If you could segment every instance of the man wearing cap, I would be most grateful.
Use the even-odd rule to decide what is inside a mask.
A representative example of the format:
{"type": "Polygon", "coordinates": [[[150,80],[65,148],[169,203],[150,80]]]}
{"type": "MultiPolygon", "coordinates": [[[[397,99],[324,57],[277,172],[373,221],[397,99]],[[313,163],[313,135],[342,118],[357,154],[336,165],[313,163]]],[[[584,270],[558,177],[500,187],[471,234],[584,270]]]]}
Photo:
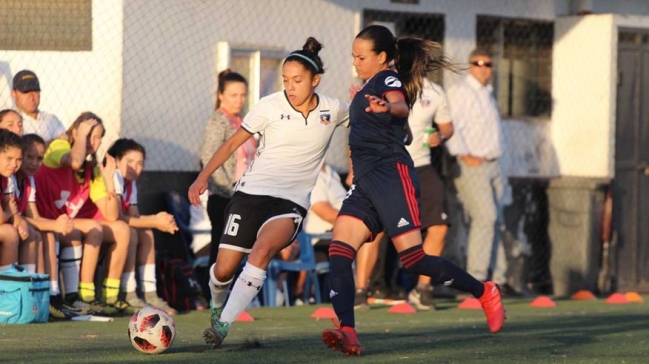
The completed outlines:
{"type": "Polygon", "coordinates": [[[35,73],[29,70],[22,70],[15,75],[13,79],[13,85],[12,96],[14,100],[16,110],[20,113],[23,118],[24,134],[33,133],[39,135],[48,143],[52,140],[64,136],[66,131],[62,123],[55,115],[44,112],[38,109],[40,102],[40,86],[39,81],[35,73]]]}

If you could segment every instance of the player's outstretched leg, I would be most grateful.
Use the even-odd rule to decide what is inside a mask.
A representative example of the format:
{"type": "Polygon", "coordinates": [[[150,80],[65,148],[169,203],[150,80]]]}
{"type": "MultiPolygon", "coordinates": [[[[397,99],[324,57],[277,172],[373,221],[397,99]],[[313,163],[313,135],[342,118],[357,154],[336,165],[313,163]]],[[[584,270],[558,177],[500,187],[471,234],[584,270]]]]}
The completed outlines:
{"type": "Polygon", "coordinates": [[[206,343],[211,345],[215,348],[220,347],[222,343],[225,339],[229,331],[230,325],[226,322],[222,322],[213,312],[211,319],[211,327],[204,330],[203,337],[206,343]]]}
{"type": "Polygon", "coordinates": [[[330,329],[325,329],[322,334],[322,339],[327,346],[333,350],[341,351],[346,355],[361,355],[361,346],[355,329],[350,327],[340,327],[342,328],[330,329]]]}
{"type": "Polygon", "coordinates": [[[227,296],[228,289],[233,279],[223,282],[218,281],[215,274],[216,268],[216,264],[214,264],[210,267],[209,272],[210,278],[209,283],[211,294],[210,308],[211,314],[210,328],[204,330],[203,336],[206,343],[211,345],[215,348],[220,346],[227,335],[229,330],[229,325],[219,319],[223,310],[227,296]]]}
{"type": "Polygon", "coordinates": [[[490,331],[495,334],[502,329],[506,316],[504,307],[502,303],[500,288],[493,282],[488,281],[484,283],[484,293],[479,299],[482,305],[490,331]]]}
{"type": "Polygon", "coordinates": [[[499,289],[493,282],[488,282],[482,283],[468,273],[444,258],[425,254],[421,245],[417,245],[404,250],[399,253],[400,260],[408,272],[431,277],[431,284],[443,284],[462,291],[471,293],[480,300],[487,319],[489,328],[492,333],[497,333],[502,329],[506,316],[499,289]]]}
{"type": "Polygon", "coordinates": [[[361,348],[355,328],[354,307],[355,286],[352,265],[356,252],[350,245],[337,241],[333,241],[329,248],[330,266],[330,296],[334,309],[339,320],[339,325],[334,329],[327,329],[323,331],[322,338],[325,344],[331,349],[340,351],[347,355],[360,355],[361,348]]]}

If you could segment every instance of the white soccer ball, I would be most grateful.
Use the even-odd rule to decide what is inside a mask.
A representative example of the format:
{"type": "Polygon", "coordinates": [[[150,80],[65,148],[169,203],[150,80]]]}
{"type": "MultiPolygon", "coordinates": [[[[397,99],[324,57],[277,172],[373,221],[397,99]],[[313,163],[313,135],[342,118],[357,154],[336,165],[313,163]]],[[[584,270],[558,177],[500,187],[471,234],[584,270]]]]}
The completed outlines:
{"type": "Polygon", "coordinates": [[[132,317],[128,326],[128,336],[134,348],[143,353],[150,354],[160,354],[169,348],[172,344],[174,340],[176,331],[174,318],[160,308],[148,306],[137,311],[132,317]]]}

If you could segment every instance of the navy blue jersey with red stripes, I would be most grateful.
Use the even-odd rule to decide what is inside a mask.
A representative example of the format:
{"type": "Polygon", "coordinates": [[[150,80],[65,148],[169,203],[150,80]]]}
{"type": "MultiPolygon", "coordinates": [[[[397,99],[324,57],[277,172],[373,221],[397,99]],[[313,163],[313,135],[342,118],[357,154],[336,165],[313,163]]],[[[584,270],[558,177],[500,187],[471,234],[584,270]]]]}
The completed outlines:
{"type": "Polygon", "coordinates": [[[358,179],[381,164],[398,162],[412,165],[412,160],[405,146],[406,133],[403,129],[408,118],[397,118],[387,113],[373,113],[365,111],[369,104],[364,95],[372,95],[385,100],[388,93],[399,92],[406,98],[406,93],[396,72],[388,70],[380,72],[369,80],[365,84],[355,95],[350,106],[350,119],[351,127],[349,141],[354,172],[354,178],[358,179]]]}

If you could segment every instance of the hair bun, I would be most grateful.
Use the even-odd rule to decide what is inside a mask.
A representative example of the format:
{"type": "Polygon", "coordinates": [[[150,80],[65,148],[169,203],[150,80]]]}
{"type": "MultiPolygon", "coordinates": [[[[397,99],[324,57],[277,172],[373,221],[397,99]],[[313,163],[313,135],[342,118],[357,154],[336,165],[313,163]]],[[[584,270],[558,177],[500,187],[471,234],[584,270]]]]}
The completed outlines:
{"type": "Polygon", "coordinates": [[[323,48],[323,45],[317,40],[313,37],[309,37],[303,47],[303,51],[308,51],[316,55],[318,55],[319,51],[323,48]]]}
{"type": "Polygon", "coordinates": [[[228,68],[222,71],[218,74],[218,79],[219,81],[229,74],[232,73],[232,70],[228,68]]]}

